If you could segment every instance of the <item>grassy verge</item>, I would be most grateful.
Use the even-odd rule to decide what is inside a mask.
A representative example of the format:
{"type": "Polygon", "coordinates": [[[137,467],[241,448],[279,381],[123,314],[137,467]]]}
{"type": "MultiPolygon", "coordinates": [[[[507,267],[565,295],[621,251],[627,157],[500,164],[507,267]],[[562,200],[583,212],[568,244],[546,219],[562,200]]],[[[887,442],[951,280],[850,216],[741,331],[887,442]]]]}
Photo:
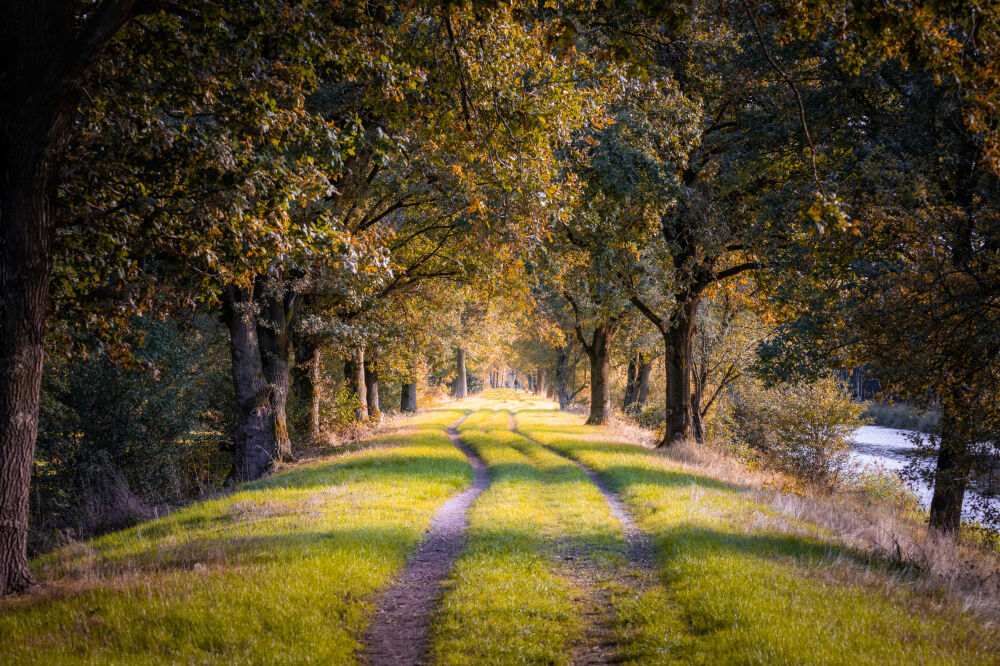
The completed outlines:
{"type": "Polygon", "coordinates": [[[455,566],[432,629],[432,655],[437,663],[568,663],[574,642],[584,628],[579,601],[587,594],[564,570],[562,555],[569,549],[599,552],[619,542],[621,531],[596,488],[577,467],[508,430],[508,412],[485,410],[474,413],[460,428],[463,440],[481,455],[490,468],[492,484],[472,505],[468,546],[455,566]]]}
{"type": "Polygon", "coordinates": [[[579,425],[580,417],[538,412],[518,418],[524,432],[598,471],[621,496],[642,528],[653,534],[669,596],[638,599],[631,610],[636,622],[648,627],[647,633],[669,637],[670,649],[659,653],[658,662],[811,664],[822,663],[994,663],[998,641],[995,631],[932,599],[911,593],[887,566],[837,543],[835,536],[806,523],[787,521],[770,508],[749,500],[739,488],[708,477],[682,472],[654,451],[612,441],[604,431],[579,425]]]}
{"type": "Polygon", "coordinates": [[[471,467],[449,441],[444,429],[461,415],[456,411],[429,412],[375,441],[372,448],[301,466],[244,487],[225,497],[193,505],[164,518],[50,554],[33,563],[38,574],[47,584],[42,593],[0,604],[0,664],[57,663],[350,663],[373,607],[373,594],[397,574],[443,500],[471,482],[471,467]]]}

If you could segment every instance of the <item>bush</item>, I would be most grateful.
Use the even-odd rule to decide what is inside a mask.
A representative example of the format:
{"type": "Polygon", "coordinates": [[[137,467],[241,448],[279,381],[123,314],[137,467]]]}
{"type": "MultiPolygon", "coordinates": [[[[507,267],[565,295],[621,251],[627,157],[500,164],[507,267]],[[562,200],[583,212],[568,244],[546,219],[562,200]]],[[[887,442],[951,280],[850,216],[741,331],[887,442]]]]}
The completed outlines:
{"type": "Polygon", "coordinates": [[[891,428],[907,430],[931,434],[935,434],[940,414],[934,411],[924,412],[902,405],[871,402],[866,405],[865,415],[874,425],[891,428]]]}
{"type": "Polygon", "coordinates": [[[633,414],[634,421],[642,427],[657,431],[662,431],[665,423],[665,405],[658,403],[654,405],[648,404],[638,411],[633,414]]]}
{"type": "Polygon", "coordinates": [[[916,513],[920,508],[920,501],[917,495],[896,472],[880,467],[869,467],[850,474],[847,485],[871,504],[888,507],[902,513],[916,513]]]}
{"type": "Polygon", "coordinates": [[[864,406],[851,400],[848,394],[834,378],[829,377],[812,382],[799,382],[767,388],[754,381],[747,381],[730,393],[726,410],[722,410],[722,424],[738,454],[745,458],[753,458],[764,464],[805,480],[831,487],[837,484],[848,462],[853,432],[867,422],[861,416],[864,406]]]}
{"type": "Polygon", "coordinates": [[[216,324],[205,322],[207,328],[179,331],[177,324],[136,319],[132,344],[138,365],[125,368],[100,355],[72,363],[51,358],[44,374],[31,500],[32,549],[38,551],[57,544],[59,534],[78,538],[127,525],[155,514],[159,506],[195,497],[218,487],[227,476],[232,458],[220,450],[220,443],[227,439],[231,386],[227,378],[228,361],[216,324]]]}
{"type": "Polygon", "coordinates": [[[322,425],[331,432],[339,432],[354,427],[358,425],[357,413],[361,405],[360,397],[345,384],[338,384],[331,386],[332,390],[324,391],[321,398],[320,412],[322,425]]]}

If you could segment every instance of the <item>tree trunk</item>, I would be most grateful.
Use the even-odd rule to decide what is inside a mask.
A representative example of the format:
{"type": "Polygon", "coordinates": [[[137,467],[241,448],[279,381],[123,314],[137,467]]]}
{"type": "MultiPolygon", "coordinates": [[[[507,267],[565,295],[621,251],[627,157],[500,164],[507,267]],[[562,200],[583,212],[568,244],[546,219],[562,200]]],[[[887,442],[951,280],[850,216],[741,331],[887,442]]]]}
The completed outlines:
{"type": "Polygon", "coordinates": [[[253,292],[228,284],[223,291],[223,318],[230,331],[230,344],[232,360],[232,376],[237,405],[237,426],[233,435],[235,456],[232,475],[238,482],[257,479],[270,469],[278,458],[278,445],[276,437],[276,414],[273,405],[273,388],[265,378],[257,335],[258,328],[252,314],[253,292]]]}
{"type": "Polygon", "coordinates": [[[704,432],[702,416],[699,407],[701,400],[700,394],[692,397],[692,428],[695,441],[700,444],[704,442],[704,432]]]}
{"type": "Polygon", "coordinates": [[[930,507],[929,526],[948,532],[957,532],[961,523],[962,509],[971,466],[971,461],[968,450],[968,440],[967,429],[960,426],[963,416],[960,404],[953,399],[942,400],[941,433],[933,493],[930,507]]]}
{"type": "Polygon", "coordinates": [[[296,362],[292,372],[295,380],[295,391],[308,406],[305,425],[308,442],[316,442],[319,436],[321,391],[320,386],[322,359],[320,347],[307,337],[303,337],[298,342],[296,350],[296,362]]]}
{"type": "Polygon", "coordinates": [[[362,422],[367,421],[368,417],[367,398],[364,365],[364,349],[356,349],[351,358],[344,362],[344,376],[349,390],[358,400],[355,410],[355,417],[357,421],[362,422]]]}
{"type": "Polygon", "coordinates": [[[610,325],[600,324],[595,328],[591,344],[587,350],[591,366],[591,398],[590,413],[586,425],[601,425],[609,422],[612,418],[609,377],[610,363],[609,343],[612,334],[610,325]]]}
{"type": "Polygon", "coordinates": [[[634,412],[634,406],[637,399],[638,391],[637,378],[638,380],[638,370],[637,363],[638,353],[629,362],[627,373],[627,379],[623,403],[623,412],[628,414],[634,412]]]}
{"type": "Polygon", "coordinates": [[[272,267],[266,276],[259,280],[255,290],[255,295],[259,308],[257,319],[257,334],[264,375],[271,388],[272,404],[275,411],[275,431],[278,448],[278,458],[282,461],[294,460],[288,426],[286,406],[289,388],[291,348],[291,327],[297,313],[300,296],[288,289],[284,281],[284,273],[280,269],[272,267]]]}
{"type": "Polygon", "coordinates": [[[639,412],[643,410],[647,402],[649,391],[649,378],[652,364],[644,355],[640,354],[637,372],[637,390],[635,402],[635,411],[639,412]]]}
{"type": "Polygon", "coordinates": [[[367,412],[369,417],[376,422],[380,421],[382,416],[380,407],[379,390],[379,380],[374,358],[373,354],[367,354],[364,359],[364,379],[366,391],[367,412]]]}
{"type": "Polygon", "coordinates": [[[53,208],[60,162],[71,133],[71,119],[78,95],[78,82],[58,79],[65,55],[56,50],[77,44],[71,24],[73,11],[54,11],[49,4],[28,2],[5,6],[0,29],[4,66],[0,79],[0,596],[23,591],[35,583],[27,561],[29,491],[36,439],[52,261],[52,247],[56,224],[53,208]]]}
{"type": "Polygon", "coordinates": [[[699,298],[690,298],[682,307],[681,312],[671,327],[664,331],[665,351],[666,396],[665,401],[665,434],[660,446],[668,446],[676,442],[692,438],[694,434],[694,423],[691,400],[690,362],[691,356],[691,340],[699,298]]]}
{"type": "Polygon", "coordinates": [[[0,135],[0,169],[0,325],[0,595],[23,591],[35,583],[27,561],[29,489],[37,433],[40,390],[44,359],[44,342],[50,280],[53,226],[51,204],[51,174],[48,166],[32,161],[10,132],[13,128],[4,126],[0,135]]]}
{"type": "Polygon", "coordinates": [[[558,351],[556,364],[555,381],[556,383],[555,390],[560,410],[566,410],[570,404],[571,398],[571,393],[569,388],[570,376],[571,372],[570,365],[570,354],[568,348],[563,348],[558,351]]]}
{"type": "Polygon", "coordinates": [[[36,436],[52,263],[52,247],[56,224],[53,208],[59,171],[72,131],[81,90],[80,82],[97,54],[138,11],[133,1],[102,4],[80,21],[71,5],[42,2],[5,3],[0,29],[0,59],[3,63],[0,79],[0,596],[22,591],[35,583],[27,562],[28,497],[36,436]]]}
{"type": "Polygon", "coordinates": [[[458,399],[467,398],[466,352],[464,348],[457,348],[456,352],[457,370],[457,374],[453,390],[453,396],[458,399]]]}
{"type": "Polygon", "coordinates": [[[417,404],[417,381],[403,383],[401,387],[401,411],[406,412],[416,412],[418,407],[417,404]]]}
{"type": "Polygon", "coordinates": [[[547,396],[547,387],[546,383],[547,379],[547,370],[543,367],[538,370],[537,374],[536,393],[543,396],[547,396]]]}

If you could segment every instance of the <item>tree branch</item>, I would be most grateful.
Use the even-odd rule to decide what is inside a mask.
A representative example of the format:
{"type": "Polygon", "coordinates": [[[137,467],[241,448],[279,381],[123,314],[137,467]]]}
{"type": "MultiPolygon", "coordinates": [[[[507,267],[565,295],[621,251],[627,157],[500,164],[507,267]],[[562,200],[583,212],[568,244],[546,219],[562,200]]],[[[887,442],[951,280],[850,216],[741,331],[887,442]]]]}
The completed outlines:
{"type": "Polygon", "coordinates": [[[826,194],[819,176],[817,164],[817,151],[809,130],[803,101],[797,86],[792,78],[778,64],[769,51],[761,31],[758,18],[747,0],[743,0],[743,4],[747,11],[764,55],[774,70],[787,82],[794,94],[798,105],[800,121],[805,139],[810,150],[814,181],[821,194],[826,194]]]}
{"type": "Polygon", "coordinates": [[[664,320],[636,296],[632,296],[629,300],[640,310],[640,312],[656,326],[662,335],[666,335],[667,330],[664,320]]]}
{"type": "Polygon", "coordinates": [[[564,290],[563,293],[564,298],[568,301],[572,308],[574,316],[574,329],[577,337],[589,355],[592,353],[592,344],[588,344],[584,336],[581,324],[580,323],[580,316],[579,309],[575,301],[568,291],[564,290]]]}
{"type": "Polygon", "coordinates": [[[747,262],[732,267],[715,274],[712,278],[710,282],[716,282],[721,281],[747,271],[755,270],[761,267],[760,263],[756,261],[751,262],[747,262]]]}

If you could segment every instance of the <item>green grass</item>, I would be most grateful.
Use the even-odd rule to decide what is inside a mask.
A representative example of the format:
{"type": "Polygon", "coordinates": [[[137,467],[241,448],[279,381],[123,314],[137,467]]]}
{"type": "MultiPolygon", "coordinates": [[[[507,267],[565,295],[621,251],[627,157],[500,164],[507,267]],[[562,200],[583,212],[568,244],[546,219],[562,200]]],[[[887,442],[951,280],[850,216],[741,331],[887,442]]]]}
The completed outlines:
{"type": "MultiPolygon", "coordinates": [[[[913,592],[902,573],[840,543],[836,535],[805,522],[788,520],[734,485],[685,471],[657,452],[613,441],[610,431],[579,425],[583,418],[537,408],[517,413],[518,428],[564,455],[555,454],[510,431],[507,411],[481,408],[460,426],[461,437],[488,462],[493,483],[470,508],[468,544],[451,574],[441,604],[432,617],[431,656],[436,663],[569,663],[579,645],[594,641],[595,616],[608,620],[617,659],[624,663],[765,664],[997,664],[997,630],[959,611],[954,601],[913,592]],[[655,573],[631,577],[621,529],[594,484],[565,455],[596,469],[621,496],[658,551],[655,573]]],[[[0,664],[352,663],[378,595],[398,573],[444,500],[469,484],[472,470],[444,431],[465,412],[453,409],[425,413],[361,450],[302,465],[159,519],[39,558],[32,565],[47,588],[28,597],[0,602],[0,664]]],[[[469,407],[537,407],[540,401],[498,390],[460,404],[469,407]]]]}
{"type": "Polygon", "coordinates": [[[525,432],[598,471],[622,497],[642,528],[653,535],[669,595],[637,601],[632,608],[637,623],[654,623],[659,629],[646,632],[670,637],[671,648],[656,660],[664,663],[883,664],[939,663],[944,664],[996,663],[996,633],[953,609],[940,608],[906,590],[905,584],[892,585],[889,567],[842,546],[815,527],[787,523],[770,508],[748,500],[737,488],[711,478],[684,473],[652,450],[602,440],[601,430],[578,425],[581,418],[537,412],[518,417],[525,432]]]}
{"type": "Polygon", "coordinates": [[[573,645],[583,629],[579,604],[588,592],[568,575],[559,554],[569,552],[597,557],[620,542],[621,531],[597,489],[574,464],[509,431],[506,411],[481,410],[472,414],[460,428],[463,440],[476,450],[489,466],[493,484],[475,501],[469,515],[469,546],[457,562],[435,620],[432,641],[434,662],[450,664],[568,663],[573,645]]]}
{"type": "Polygon", "coordinates": [[[373,448],[300,467],[244,487],[231,495],[187,507],[163,518],[43,557],[33,564],[41,579],[49,582],[52,592],[0,605],[0,664],[91,663],[351,663],[373,607],[373,594],[396,575],[444,500],[471,482],[471,467],[449,442],[443,429],[461,414],[442,410],[417,417],[405,432],[385,438],[402,446],[373,448]]]}

